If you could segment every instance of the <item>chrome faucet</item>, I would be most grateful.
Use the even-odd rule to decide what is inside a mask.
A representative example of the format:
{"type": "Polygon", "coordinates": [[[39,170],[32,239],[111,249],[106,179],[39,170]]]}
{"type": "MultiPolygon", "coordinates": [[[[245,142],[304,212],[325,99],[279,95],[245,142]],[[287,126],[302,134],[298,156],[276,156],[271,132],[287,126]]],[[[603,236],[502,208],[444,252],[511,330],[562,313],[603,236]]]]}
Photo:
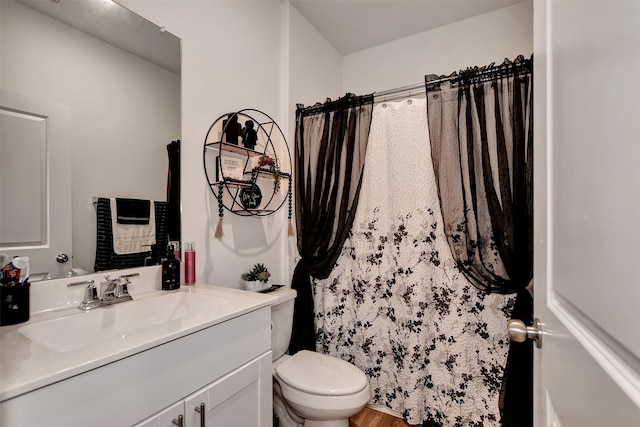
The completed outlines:
{"type": "Polygon", "coordinates": [[[100,284],[100,300],[103,302],[117,297],[115,295],[118,279],[110,279],[107,274],[103,279],[100,284]]]}
{"type": "Polygon", "coordinates": [[[79,305],[78,308],[85,311],[93,308],[116,304],[118,303],[133,300],[128,291],[128,285],[131,284],[129,279],[135,277],[139,277],[139,273],[133,273],[119,276],[115,279],[110,279],[108,275],[104,277],[100,284],[100,296],[98,297],[96,288],[93,280],[88,280],[79,282],[69,283],[68,287],[87,284],[83,300],[79,305]]]}

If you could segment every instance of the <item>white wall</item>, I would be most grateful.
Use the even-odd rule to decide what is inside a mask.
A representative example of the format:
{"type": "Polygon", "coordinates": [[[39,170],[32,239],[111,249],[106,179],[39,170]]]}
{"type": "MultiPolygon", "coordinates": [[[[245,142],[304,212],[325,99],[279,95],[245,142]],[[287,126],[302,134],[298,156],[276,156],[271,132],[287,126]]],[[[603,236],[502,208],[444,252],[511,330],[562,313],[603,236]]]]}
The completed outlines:
{"type": "Polygon", "coordinates": [[[425,74],[447,75],[470,66],[483,66],[495,61],[498,65],[506,58],[513,59],[519,54],[529,57],[533,51],[533,2],[523,2],[512,6],[461,21],[345,56],[343,60],[343,91],[364,94],[416,84],[423,82],[425,74]]]}
{"type": "Polygon", "coordinates": [[[72,145],[71,154],[73,168],[72,172],[73,264],[92,272],[95,256],[95,210],[92,204],[92,196],[135,197],[166,200],[167,168],[168,164],[166,144],[180,137],[179,76],[61,23],[18,3],[8,0],[2,0],[1,51],[1,87],[5,90],[70,106],[72,116],[72,145]]]}
{"type": "Polygon", "coordinates": [[[282,125],[284,119],[281,108],[285,91],[281,77],[285,64],[282,47],[283,5],[277,1],[173,1],[151,2],[143,0],[121,0],[120,3],[182,39],[182,242],[195,242],[197,257],[196,277],[199,282],[239,288],[239,275],[257,262],[263,263],[272,271],[274,283],[287,282],[288,263],[286,259],[288,250],[287,223],[286,205],[275,214],[264,218],[240,217],[225,211],[223,226],[224,237],[219,241],[213,237],[218,218],[218,204],[210,190],[204,175],[202,156],[204,139],[211,124],[223,114],[245,108],[254,108],[265,112],[282,125]]]}
{"type": "MultiPolygon", "coordinates": [[[[335,99],[345,94],[341,92],[342,81],[341,77],[342,63],[342,57],[335,49],[309,22],[294,6],[289,6],[287,10],[289,19],[288,48],[288,75],[287,82],[289,91],[285,108],[290,119],[288,127],[293,142],[295,134],[295,120],[296,104],[302,104],[307,107],[320,101],[322,102],[328,97],[335,99]]],[[[290,239],[289,256],[295,258],[298,254],[295,239],[290,239]]],[[[290,267],[289,278],[292,274],[295,266],[292,261],[290,267]]],[[[292,150],[295,144],[291,143],[292,150]]]]}
{"type": "Polygon", "coordinates": [[[238,288],[239,274],[256,262],[264,262],[270,269],[276,283],[288,283],[296,254],[295,238],[287,237],[287,205],[276,214],[265,219],[237,217],[225,211],[223,240],[215,240],[213,235],[218,218],[216,201],[208,188],[202,168],[202,146],[207,131],[212,122],[222,114],[244,108],[257,108],[271,115],[283,128],[293,154],[295,103],[311,105],[328,97],[334,99],[348,92],[362,94],[422,82],[425,73],[446,73],[472,65],[482,65],[520,54],[529,55],[532,51],[532,13],[530,4],[521,4],[424,33],[342,58],[292,5],[275,0],[235,1],[205,1],[169,0],[158,2],[139,0],[119,0],[120,3],[182,38],[182,225],[183,241],[195,241],[197,249],[197,281],[238,288]]]}
{"type": "Polygon", "coordinates": [[[289,105],[295,113],[295,104],[301,103],[307,106],[312,105],[319,101],[323,102],[328,97],[335,99],[344,95],[342,91],[342,57],[335,49],[309,22],[295,7],[290,6],[290,32],[289,36],[290,50],[290,60],[288,84],[290,88],[289,105]]]}

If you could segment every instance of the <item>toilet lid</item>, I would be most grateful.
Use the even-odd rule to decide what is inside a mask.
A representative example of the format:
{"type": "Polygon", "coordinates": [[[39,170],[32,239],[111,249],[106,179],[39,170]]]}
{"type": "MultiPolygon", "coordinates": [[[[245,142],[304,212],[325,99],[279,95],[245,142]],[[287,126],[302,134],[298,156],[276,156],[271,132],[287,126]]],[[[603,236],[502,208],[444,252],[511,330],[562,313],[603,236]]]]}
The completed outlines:
{"type": "Polygon", "coordinates": [[[312,394],[337,396],[353,394],[365,388],[367,384],[367,379],[364,373],[352,364],[335,357],[314,352],[303,350],[290,357],[276,368],[276,374],[280,380],[297,389],[312,394]]]}

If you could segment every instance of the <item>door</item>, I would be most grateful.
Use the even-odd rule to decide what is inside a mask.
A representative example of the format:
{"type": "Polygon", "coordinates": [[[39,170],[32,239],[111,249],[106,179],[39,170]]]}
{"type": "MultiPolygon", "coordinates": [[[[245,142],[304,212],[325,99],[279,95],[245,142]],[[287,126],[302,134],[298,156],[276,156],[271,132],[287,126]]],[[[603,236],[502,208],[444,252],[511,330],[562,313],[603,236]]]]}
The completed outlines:
{"type": "Polygon", "coordinates": [[[53,277],[64,277],[71,267],[72,232],[71,227],[71,155],[70,108],[64,105],[3,90],[0,94],[0,252],[9,256],[30,256],[32,277],[46,272],[53,277]]]}
{"type": "Polygon", "coordinates": [[[640,328],[637,324],[640,311],[640,139],[640,1],[535,1],[534,5],[535,169],[534,195],[535,211],[535,316],[542,321],[542,347],[535,351],[535,427],[640,427],[640,328]]]}

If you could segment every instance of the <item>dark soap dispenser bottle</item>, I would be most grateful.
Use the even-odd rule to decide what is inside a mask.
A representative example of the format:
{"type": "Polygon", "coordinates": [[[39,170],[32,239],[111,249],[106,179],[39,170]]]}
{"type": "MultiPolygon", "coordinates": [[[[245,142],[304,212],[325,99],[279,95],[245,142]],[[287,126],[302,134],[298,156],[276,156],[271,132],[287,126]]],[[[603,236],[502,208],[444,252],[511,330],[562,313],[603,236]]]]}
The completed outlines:
{"type": "Polygon", "coordinates": [[[173,246],[169,245],[168,250],[167,257],[162,260],[162,290],[174,290],[180,288],[180,261],[175,258],[174,250],[173,246]]]}

